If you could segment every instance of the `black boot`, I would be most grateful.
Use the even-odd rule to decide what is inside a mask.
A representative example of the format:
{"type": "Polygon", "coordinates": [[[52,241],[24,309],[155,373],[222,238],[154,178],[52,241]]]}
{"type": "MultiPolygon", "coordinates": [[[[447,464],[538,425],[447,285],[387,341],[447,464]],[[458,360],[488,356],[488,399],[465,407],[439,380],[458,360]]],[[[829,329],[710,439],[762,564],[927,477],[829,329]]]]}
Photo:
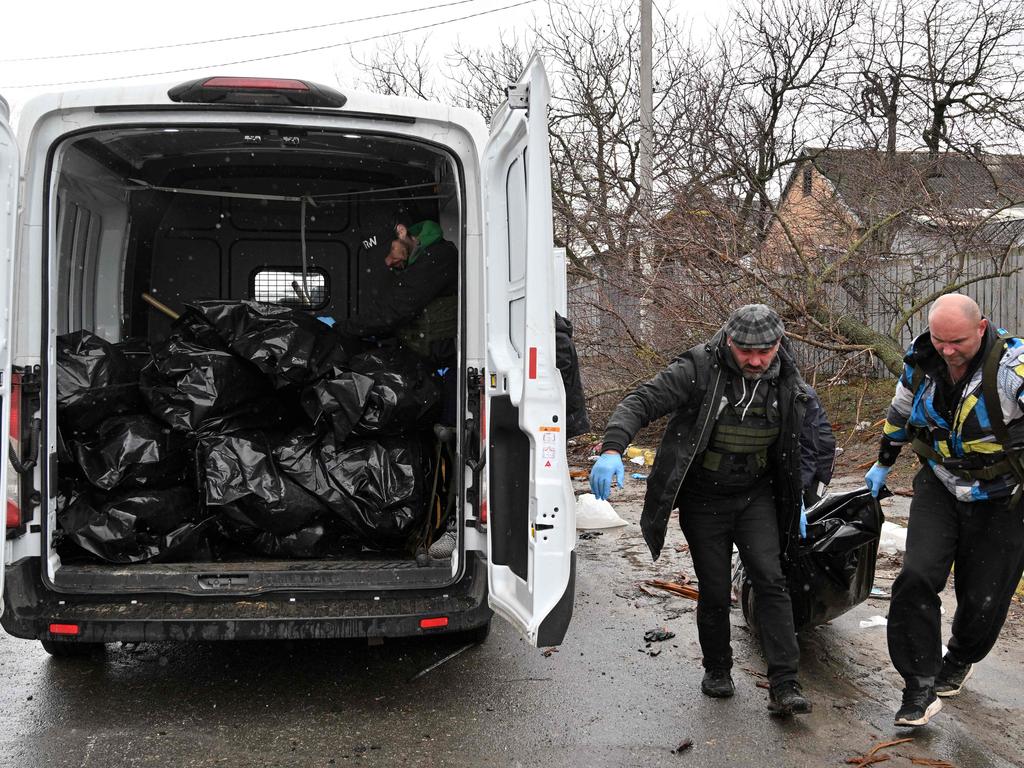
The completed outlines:
{"type": "Polygon", "coordinates": [[[768,710],[774,714],[786,715],[795,714],[805,714],[810,712],[812,707],[809,701],[804,697],[800,684],[795,681],[786,681],[770,687],[768,710]]]}
{"type": "Polygon", "coordinates": [[[728,669],[720,668],[709,668],[706,671],[701,684],[701,689],[704,694],[710,697],[717,698],[728,698],[733,696],[735,691],[734,684],[728,669]]]}

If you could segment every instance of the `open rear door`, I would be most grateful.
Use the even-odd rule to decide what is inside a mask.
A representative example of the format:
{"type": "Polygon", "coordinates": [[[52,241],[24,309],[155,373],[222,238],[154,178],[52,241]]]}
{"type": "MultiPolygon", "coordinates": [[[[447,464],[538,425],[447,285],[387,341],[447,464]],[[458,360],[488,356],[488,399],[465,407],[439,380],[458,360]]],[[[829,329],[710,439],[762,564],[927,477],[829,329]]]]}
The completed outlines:
{"type": "MultiPolygon", "coordinates": [[[[0,487],[6,496],[8,477],[10,472],[8,451],[9,443],[7,435],[10,418],[11,360],[11,299],[19,183],[19,157],[16,139],[9,125],[7,104],[0,98],[0,399],[2,403],[0,410],[0,487]]],[[[5,503],[5,525],[0,528],[0,552],[4,552],[6,562],[6,507],[5,503]]],[[[0,567],[0,614],[4,613],[3,586],[5,567],[0,567]]]]}
{"type": "Polygon", "coordinates": [[[542,60],[535,53],[518,83],[509,89],[507,102],[494,116],[483,165],[487,291],[487,452],[488,568],[491,608],[514,624],[537,646],[561,643],[572,615],[575,573],[575,508],[566,459],[564,390],[555,359],[554,311],[557,305],[553,237],[547,114],[550,91],[542,60]]]}

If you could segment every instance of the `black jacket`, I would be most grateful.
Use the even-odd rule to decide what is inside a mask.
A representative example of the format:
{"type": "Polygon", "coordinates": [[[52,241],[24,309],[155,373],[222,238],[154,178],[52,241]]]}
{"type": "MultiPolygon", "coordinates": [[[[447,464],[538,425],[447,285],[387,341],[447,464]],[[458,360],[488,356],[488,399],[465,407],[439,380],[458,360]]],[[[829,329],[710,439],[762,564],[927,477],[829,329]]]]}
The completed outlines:
{"type": "Polygon", "coordinates": [[[555,317],[556,361],[564,385],[566,401],[566,437],[571,438],[589,431],[591,426],[586,409],[586,405],[580,372],[577,352],[573,340],[573,328],[571,322],[556,312],[555,317]]]}
{"type": "MultiPolygon", "coordinates": [[[[677,505],[676,497],[695,458],[705,452],[729,374],[725,369],[723,355],[731,354],[725,346],[725,336],[723,328],[710,341],[687,350],[653,379],[642,385],[619,404],[608,422],[602,450],[613,449],[622,452],[639,430],[664,415],[671,414],[649,478],[641,521],[642,532],[654,559],[659,558],[671,512],[677,505]]],[[[779,354],[779,405],[782,431],[770,453],[780,538],[780,550],[784,555],[798,539],[801,486],[799,437],[809,396],[808,388],[796,368],[789,350],[788,340],[784,339],[779,354]]]]}
{"type": "Polygon", "coordinates": [[[807,389],[810,396],[807,405],[800,438],[801,454],[801,479],[804,491],[814,490],[819,482],[826,485],[831,481],[834,466],[836,442],[829,422],[815,390],[808,385],[807,389]]]}
{"type": "Polygon", "coordinates": [[[361,297],[361,312],[347,319],[338,321],[336,331],[349,336],[382,336],[392,334],[399,328],[415,319],[434,298],[456,294],[458,289],[458,250],[451,241],[440,240],[422,250],[413,264],[399,270],[385,270],[375,276],[366,296],[361,297]]]}

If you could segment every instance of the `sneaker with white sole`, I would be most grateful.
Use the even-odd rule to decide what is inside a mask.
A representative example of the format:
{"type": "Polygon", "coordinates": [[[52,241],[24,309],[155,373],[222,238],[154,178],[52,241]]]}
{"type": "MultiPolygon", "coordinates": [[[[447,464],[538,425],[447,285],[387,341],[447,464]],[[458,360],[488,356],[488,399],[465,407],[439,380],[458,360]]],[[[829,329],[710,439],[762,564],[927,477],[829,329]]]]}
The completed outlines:
{"type": "Polygon", "coordinates": [[[903,691],[902,705],[896,714],[894,722],[896,726],[910,727],[921,726],[928,723],[930,719],[942,709],[942,701],[937,697],[933,687],[926,688],[908,688],[903,691]]]}
{"type": "Polygon", "coordinates": [[[457,545],[457,538],[455,528],[449,528],[435,541],[429,546],[428,553],[430,558],[438,560],[447,559],[451,557],[457,545]]]}
{"type": "Polygon", "coordinates": [[[943,698],[956,696],[961,692],[965,683],[973,675],[973,664],[961,665],[955,662],[947,655],[943,660],[940,672],[936,678],[935,685],[936,695],[943,698]]]}

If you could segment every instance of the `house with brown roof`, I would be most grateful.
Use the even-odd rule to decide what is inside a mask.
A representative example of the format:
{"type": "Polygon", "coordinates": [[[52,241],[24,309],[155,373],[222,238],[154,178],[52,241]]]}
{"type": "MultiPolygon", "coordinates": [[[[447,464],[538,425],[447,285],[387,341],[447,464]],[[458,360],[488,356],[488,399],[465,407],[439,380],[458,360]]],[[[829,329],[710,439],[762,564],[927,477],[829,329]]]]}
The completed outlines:
{"type": "MultiPolygon", "coordinates": [[[[1004,323],[1024,326],[1021,306],[1024,290],[1024,156],[983,153],[932,155],[926,152],[887,152],[868,149],[804,149],[781,193],[764,242],[764,255],[773,262],[829,274],[838,305],[883,331],[890,331],[895,318],[917,298],[947,286],[967,283],[962,290],[976,298],[985,310],[1004,323]]],[[[922,316],[917,316],[904,331],[905,338],[923,329],[922,316]]]]}

